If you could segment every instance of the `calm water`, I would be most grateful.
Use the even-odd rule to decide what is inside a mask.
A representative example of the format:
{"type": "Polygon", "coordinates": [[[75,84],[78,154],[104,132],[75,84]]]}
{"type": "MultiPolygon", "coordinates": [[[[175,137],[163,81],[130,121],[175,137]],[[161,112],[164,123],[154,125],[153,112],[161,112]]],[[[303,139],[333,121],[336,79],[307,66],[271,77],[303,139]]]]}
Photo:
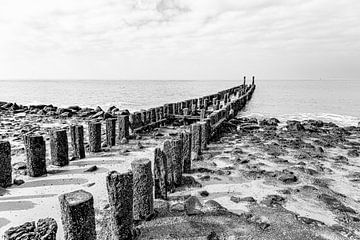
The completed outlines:
{"type": "MultiPolygon", "coordinates": [[[[242,81],[0,81],[0,101],[10,101],[25,105],[42,103],[65,107],[72,105],[95,107],[99,105],[104,108],[114,105],[120,108],[126,108],[132,111],[161,105],[165,103],[183,100],[209,94],[240,84],[242,81]]],[[[267,80],[257,80],[257,88],[251,101],[245,110],[244,115],[275,117],[282,119],[291,118],[301,119],[308,118],[313,118],[331,121],[341,124],[357,124],[360,120],[360,81],[289,81],[267,80]]]]}

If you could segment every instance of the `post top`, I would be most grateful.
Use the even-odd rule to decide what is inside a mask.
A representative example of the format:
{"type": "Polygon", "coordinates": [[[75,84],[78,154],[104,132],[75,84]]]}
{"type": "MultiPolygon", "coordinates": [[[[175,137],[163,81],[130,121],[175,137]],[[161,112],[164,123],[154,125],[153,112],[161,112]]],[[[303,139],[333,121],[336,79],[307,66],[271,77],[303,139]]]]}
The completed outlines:
{"type": "Polygon", "coordinates": [[[83,190],[79,190],[68,193],[66,193],[60,196],[59,198],[63,198],[70,206],[77,205],[81,203],[86,202],[93,198],[92,194],[83,190]]]}
{"type": "Polygon", "coordinates": [[[142,159],[137,159],[131,162],[132,167],[133,166],[142,165],[146,165],[150,163],[151,165],[151,161],[149,159],[145,158],[140,158],[142,159]]]}

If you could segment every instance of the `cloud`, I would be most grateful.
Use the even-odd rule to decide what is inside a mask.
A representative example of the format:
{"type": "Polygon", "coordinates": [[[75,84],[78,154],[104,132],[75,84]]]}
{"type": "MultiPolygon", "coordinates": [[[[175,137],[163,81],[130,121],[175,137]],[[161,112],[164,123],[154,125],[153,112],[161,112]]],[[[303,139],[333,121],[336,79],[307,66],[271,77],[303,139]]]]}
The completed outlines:
{"type": "Polygon", "coordinates": [[[317,0],[251,0],[246,1],[230,0],[104,0],[31,0],[0,0],[0,49],[3,61],[21,58],[23,63],[27,58],[39,58],[43,55],[56,56],[67,56],[74,59],[79,55],[98,57],[104,59],[126,59],[130,57],[141,59],[145,58],[154,59],[160,58],[171,60],[203,58],[205,63],[209,57],[227,56],[233,59],[241,59],[245,56],[272,56],[281,64],[283,56],[297,56],[305,61],[311,55],[334,57],[338,54],[355,57],[355,52],[359,50],[360,26],[360,19],[358,15],[360,4],[359,0],[339,0],[335,1],[317,0]]]}

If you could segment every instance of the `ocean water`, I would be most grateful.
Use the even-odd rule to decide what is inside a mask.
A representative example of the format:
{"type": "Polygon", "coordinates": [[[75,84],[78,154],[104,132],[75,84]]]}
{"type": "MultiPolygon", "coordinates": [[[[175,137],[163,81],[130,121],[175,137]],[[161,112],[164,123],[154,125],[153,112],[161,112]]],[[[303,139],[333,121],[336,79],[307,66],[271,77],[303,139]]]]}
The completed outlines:
{"type": "MultiPolygon", "coordinates": [[[[0,101],[16,102],[23,105],[36,104],[52,104],[56,106],[66,107],[72,105],[78,105],[82,107],[93,107],[100,106],[105,109],[113,105],[123,109],[133,111],[162,105],[166,103],[179,101],[211,94],[227,88],[242,84],[242,80],[236,81],[226,81],[222,80],[214,81],[145,81],[141,80],[131,81],[122,80],[116,81],[77,80],[57,81],[43,81],[23,80],[21,81],[0,81],[0,101]]],[[[349,81],[293,80],[289,81],[281,80],[256,80],[257,88],[252,99],[242,114],[246,116],[267,117],[276,117],[281,120],[290,119],[319,119],[336,123],[342,125],[356,125],[360,120],[360,81],[349,81]]]]}

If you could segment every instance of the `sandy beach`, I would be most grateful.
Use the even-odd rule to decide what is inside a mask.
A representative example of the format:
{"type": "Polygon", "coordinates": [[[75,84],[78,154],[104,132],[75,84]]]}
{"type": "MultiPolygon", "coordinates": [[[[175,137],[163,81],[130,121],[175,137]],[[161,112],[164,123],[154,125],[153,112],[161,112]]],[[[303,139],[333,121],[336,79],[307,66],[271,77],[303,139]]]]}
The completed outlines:
{"type": "MultiPolygon", "coordinates": [[[[334,124],[314,120],[279,122],[275,119],[249,119],[238,116],[225,124],[221,130],[222,134],[212,141],[202,156],[203,160],[192,163],[192,174],[184,174],[184,184],[171,194],[168,203],[156,199],[155,208],[159,215],[151,221],[138,224],[139,239],[204,239],[214,232],[217,237],[212,239],[360,239],[360,186],[359,127],[339,127],[334,124]],[[183,203],[190,195],[198,198],[203,205],[199,209],[199,214],[187,216],[183,203]],[[214,200],[227,210],[222,212],[207,211],[205,201],[214,200]]],[[[60,217],[58,195],[75,190],[83,189],[93,194],[99,239],[108,239],[108,201],[105,178],[108,172],[113,170],[125,172],[132,168],[130,164],[134,159],[145,158],[153,160],[155,147],[160,147],[163,141],[175,137],[180,127],[162,127],[150,133],[133,135],[128,144],[117,145],[111,148],[104,145],[102,153],[87,153],[86,159],[71,161],[69,166],[59,167],[48,165],[48,175],[36,178],[27,177],[24,163],[26,158],[22,139],[22,135],[29,130],[44,135],[47,140],[51,128],[66,128],[75,121],[86,126],[86,118],[58,118],[19,113],[15,114],[7,113],[1,117],[1,135],[12,143],[13,180],[25,182],[0,190],[0,231],[2,235],[10,227],[48,217],[54,218],[58,224],[57,239],[62,239],[63,232],[60,217]],[[97,167],[96,171],[86,172],[93,166],[97,167]]],[[[85,126],[85,145],[87,146],[88,134],[85,126]]],[[[49,148],[47,144],[47,159],[49,160],[49,148]]]]}

